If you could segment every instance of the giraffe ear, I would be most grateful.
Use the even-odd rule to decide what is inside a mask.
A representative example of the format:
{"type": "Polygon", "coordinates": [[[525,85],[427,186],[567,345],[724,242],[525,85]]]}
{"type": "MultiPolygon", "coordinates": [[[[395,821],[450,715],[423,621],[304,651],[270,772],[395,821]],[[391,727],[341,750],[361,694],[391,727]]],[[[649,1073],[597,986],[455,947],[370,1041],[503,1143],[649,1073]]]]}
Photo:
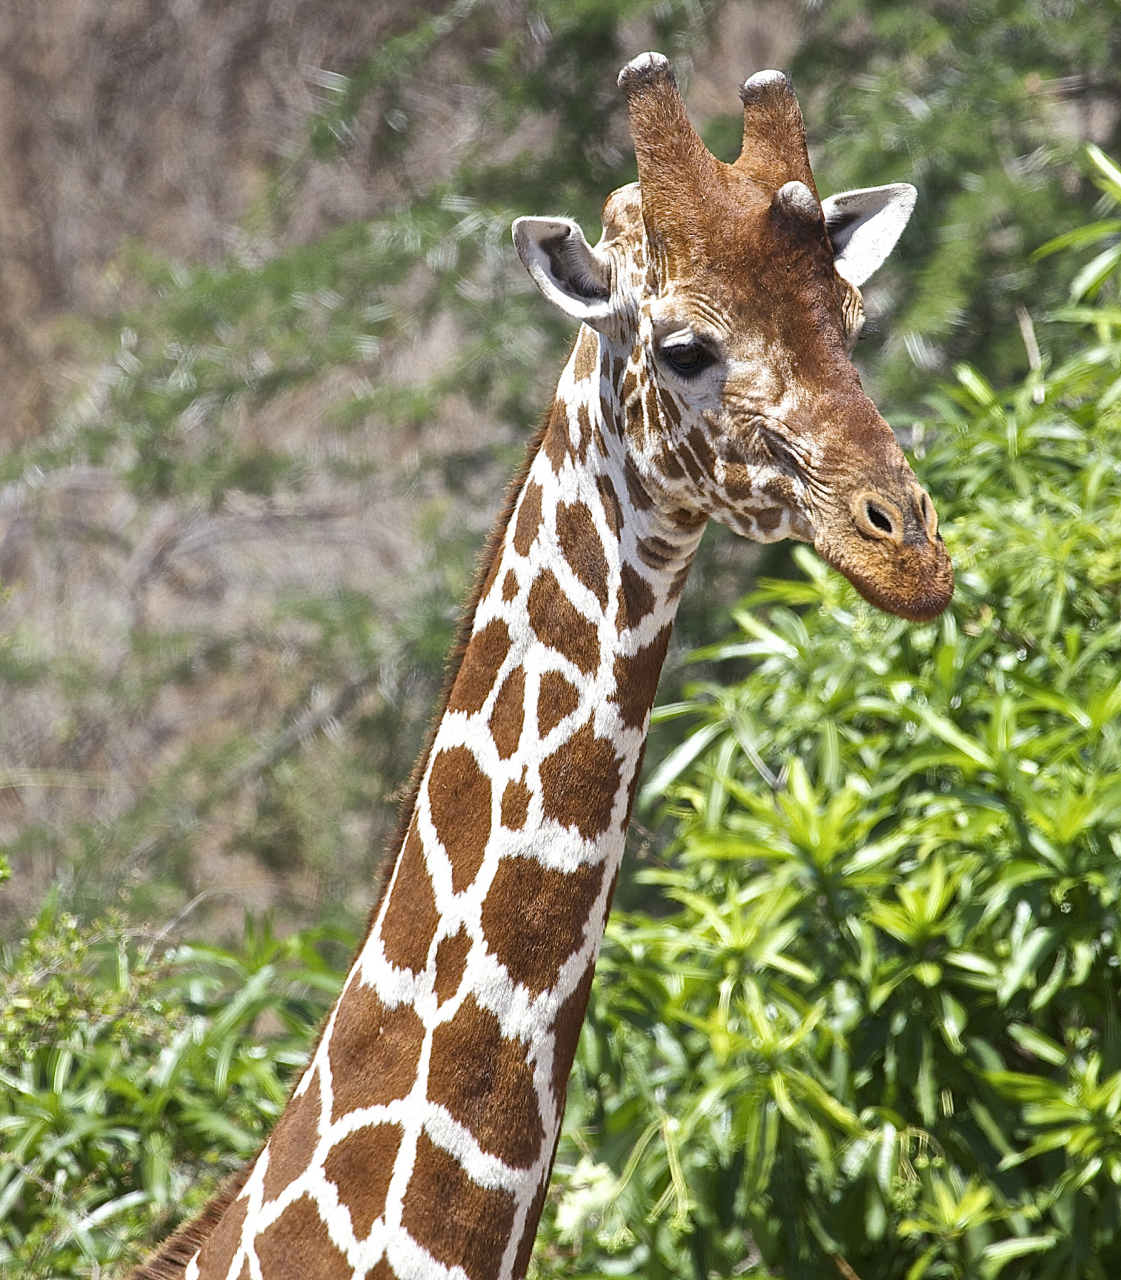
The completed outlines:
{"type": "Polygon", "coordinates": [[[589,245],[580,227],[570,219],[529,217],[520,217],[513,223],[513,239],[520,257],[527,271],[544,296],[564,313],[595,328],[600,328],[614,317],[615,308],[612,296],[610,261],[589,245]]]}
{"type": "Polygon", "coordinates": [[[917,196],[915,188],[909,184],[899,183],[880,187],[849,191],[826,198],[822,203],[828,233],[834,249],[836,269],[841,276],[855,286],[861,285],[883,262],[894,247],[909,219],[917,196]]]}

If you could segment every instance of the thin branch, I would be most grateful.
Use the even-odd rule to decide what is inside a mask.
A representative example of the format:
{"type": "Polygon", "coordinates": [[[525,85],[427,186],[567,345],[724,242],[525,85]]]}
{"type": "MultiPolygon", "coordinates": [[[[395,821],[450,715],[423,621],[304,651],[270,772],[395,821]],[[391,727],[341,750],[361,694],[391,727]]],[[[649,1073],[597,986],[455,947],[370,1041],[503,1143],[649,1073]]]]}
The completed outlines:
{"type": "Polygon", "coordinates": [[[155,948],[199,905],[204,901],[217,896],[240,896],[233,890],[211,888],[202,891],[193,898],[166,924],[156,933],[152,937],[144,953],[143,960],[145,964],[149,964],[155,948]]]}
{"type": "MultiPolygon", "coordinates": [[[[1022,338],[1028,357],[1030,370],[1038,374],[1042,367],[1041,356],[1031,316],[1025,307],[1018,303],[1016,307],[1016,314],[1022,338]]],[[[1032,401],[1037,405],[1043,404],[1045,399],[1045,388],[1041,385],[1037,385],[1032,391],[1032,401]]]]}
{"type": "Polygon", "coordinates": [[[860,1277],[844,1258],[836,1254],[830,1254],[831,1258],[844,1280],[860,1280],[860,1277]]]}

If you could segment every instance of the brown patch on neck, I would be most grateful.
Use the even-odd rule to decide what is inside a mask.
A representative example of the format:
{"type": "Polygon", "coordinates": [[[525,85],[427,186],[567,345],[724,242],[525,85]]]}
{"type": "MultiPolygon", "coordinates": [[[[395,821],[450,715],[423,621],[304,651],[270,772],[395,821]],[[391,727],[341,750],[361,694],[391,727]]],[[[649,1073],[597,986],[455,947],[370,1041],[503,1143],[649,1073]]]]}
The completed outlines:
{"type": "Polygon", "coordinates": [[[494,687],[498,672],[511,646],[509,631],[505,622],[495,618],[469,642],[464,653],[459,671],[447,702],[447,709],[472,714],[479,711],[494,687]]]}
{"type": "Polygon", "coordinates": [[[595,734],[594,715],[540,764],[540,771],[543,814],[561,825],[576,828],[584,839],[593,839],[608,830],[620,781],[620,762],[612,742],[595,734]]]}
{"type": "Polygon", "coordinates": [[[508,1191],[485,1188],[472,1180],[452,1154],[435,1145],[423,1131],[418,1140],[413,1172],[403,1202],[402,1225],[415,1242],[448,1268],[459,1265],[471,1280],[498,1280],[504,1252],[513,1230],[516,1202],[508,1191]],[[441,1211],[433,1214],[431,1206],[439,1206],[441,1211]]]}
{"type": "Polygon", "coordinates": [[[408,1004],[389,1009],[372,988],[357,980],[349,986],[341,999],[328,1048],[333,1090],[332,1122],[358,1108],[384,1104],[407,1095],[415,1080],[424,1034],[423,1022],[408,1004]]]}
{"type": "Polygon", "coordinates": [[[410,826],[399,862],[382,925],[381,934],[386,957],[394,967],[419,972],[426,966],[429,947],[439,922],[434,893],[425,862],[424,851],[414,819],[410,826]]]}
{"type": "Polygon", "coordinates": [[[268,1150],[268,1161],[262,1186],[262,1196],[265,1201],[273,1200],[308,1167],[317,1142],[320,1120],[321,1099],[318,1070],[316,1071],[307,1090],[299,1096],[291,1099],[269,1141],[268,1150]]]}
{"type": "Polygon", "coordinates": [[[481,1147],[513,1168],[528,1168],[538,1157],[545,1133],[539,1111],[529,1047],[521,1040],[504,1037],[497,1016],[477,1003],[473,995],[468,995],[452,1018],[434,1029],[428,1081],[428,1099],[444,1108],[473,1135],[481,1147]]]}
{"type": "Polygon", "coordinates": [[[337,1143],[324,1163],[324,1175],[336,1186],[340,1200],[349,1211],[355,1237],[360,1240],[368,1236],[375,1220],[383,1215],[388,1191],[403,1132],[397,1124],[372,1124],[354,1131],[337,1143]]]}
{"type": "Polygon", "coordinates": [[[279,1217],[255,1238],[255,1248],[264,1276],[314,1276],[318,1280],[351,1280],[353,1271],[345,1256],[334,1243],[314,1201],[306,1194],[290,1204],[279,1217]]]}
{"type": "Polygon", "coordinates": [[[523,557],[527,555],[541,525],[543,492],[535,482],[530,482],[526,486],[519,503],[513,538],[513,545],[516,552],[523,557]]]}
{"type": "Polygon", "coordinates": [[[482,864],[491,830],[491,781],[479,766],[473,753],[467,747],[457,746],[440,751],[433,763],[427,788],[432,822],[450,861],[453,892],[459,893],[472,884],[482,864]]]}
{"type": "Polygon", "coordinates": [[[628,563],[624,563],[621,572],[621,580],[618,597],[617,630],[621,633],[626,629],[635,627],[654,610],[656,601],[654,592],[647,580],[628,563]]]}
{"type": "Polygon", "coordinates": [[[585,864],[568,873],[548,867],[533,857],[509,856],[501,859],[480,915],[487,950],[504,966],[513,981],[525,987],[536,996],[554,986],[565,961],[584,944],[586,926],[603,884],[604,863],[585,864]]]}
{"type": "Polygon", "coordinates": [[[613,484],[609,476],[605,474],[599,474],[596,479],[597,488],[608,527],[617,538],[625,525],[622,510],[613,484]]]}
{"type": "Polygon", "coordinates": [[[617,656],[614,665],[616,687],[609,700],[617,705],[620,718],[627,727],[636,728],[642,727],[652,706],[672,629],[668,623],[650,642],[631,657],[617,656]]]}
{"type": "Polygon", "coordinates": [[[539,640],[565,656],[586,675],[598,668],[600,657],[597,627],[581,614],[564,593],[556,577],[551,570],[544,570],[535,579],[529,593],[527,611],[530,623],[539,640]]]}
{"type": "Polygon", "coordinates": [[[523,669],[517,666],[506,678],[496,698],[489,722],[489,729],[500,758],[504,760],[510,758],[516,750],[520,741],[524,722],[525,676],[523,669]]]}
{"type": "Polygon", "coordinates": [[[544,673],[540,681],[537,708],[538,732],[542,739],[562,720],[576,709],[579,703],[579,693],[575,685],[559,672],[549,671],[544,673]]]}
{"type": "Polygon", "coordinates": [[[554,1050],[551,1085],[558,1126],[563,1114],[565,1098],[581,1028],[586,1014],[594,974],[595,964],[590,964],[576,987],[559,1008],[551,1030],[554,1037],[554,1050]]]}
{"type": "Polygon", "coordinates": [[[554,402],[549,413],[542,439],[542,449],[552,465],[554,473],[558,473],[570,451],[567,406],[558,397],[554,402]]]}
{"type": "Polygon", "coordinates": [[[590,508],[582,500],[571,504],[559,503],[556,512],[556,527],[558,540],[563,554],[578,581],[594,594],[602,608],[606,609],[608,600],[608,566],[601,539],[598,534],[590,508]]]}
{"type": "Polygon", "coordinates": [[[222,1276],[227,1274],[240,1245],[248,1209],[248,1200],[239,1198],[231,1203],[199,1251],[199,1272],[204,1275],[209,1271],[211,1275],[222,1276]]]}

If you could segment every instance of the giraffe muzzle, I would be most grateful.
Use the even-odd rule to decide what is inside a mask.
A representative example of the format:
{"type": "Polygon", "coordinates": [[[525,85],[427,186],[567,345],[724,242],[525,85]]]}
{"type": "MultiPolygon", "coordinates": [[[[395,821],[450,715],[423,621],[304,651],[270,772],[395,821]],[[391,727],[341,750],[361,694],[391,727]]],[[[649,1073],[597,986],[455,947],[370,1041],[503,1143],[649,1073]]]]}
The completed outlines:
{"type": "Polygon", "coordinates": [[[930,497],[914,480],[903,483],[890,497],[879,488],[863,487],[853,492],[846,507],[835,508],[833,517],[823,522],[814,541],[817,551],[849,580],[866,601],[882,610],[918,623],[934,619],[947,607],[953,593],[953,569],[938,528],[938,519],[930,497]]]}
{"type": "Polygon", "coordinates": [[[934,543],[937,538],[938,520],[934,505],[926,491],[915,482],[900,505],[882,493],[865,488],[854,494],[850,502],[850,511],[857,528],[868,537],[902,544],[906,542],[920,544],[924,541],[934,543]]]}

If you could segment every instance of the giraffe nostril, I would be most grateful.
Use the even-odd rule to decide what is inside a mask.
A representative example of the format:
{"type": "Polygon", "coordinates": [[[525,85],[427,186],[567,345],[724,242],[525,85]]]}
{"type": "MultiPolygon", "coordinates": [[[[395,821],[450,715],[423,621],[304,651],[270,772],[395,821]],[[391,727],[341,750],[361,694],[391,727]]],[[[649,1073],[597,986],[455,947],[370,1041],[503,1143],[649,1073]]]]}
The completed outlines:
{"type": "Polygon", "coordinates": [[[889,536],[895,531],[890,515],[872,502],[865,500],[865,512],[868,522],[877,529],[889,536]]]}
{"type": "Polygon", "coordinates": [[[875,539],[902,542],[904,533],[904,521],[899,508],[880,494],[865,490],[855,494],[851,500],[850,510],[858,529],[867,536],[875,539]]]}
{"type": "Polygon", "coordinates": [[[917,506],[920,518],[929,538],[933,540],[938,532],[938,518],[932,501],[927,493],[919,486],[915,484],[914,488],[917,506]]]}

